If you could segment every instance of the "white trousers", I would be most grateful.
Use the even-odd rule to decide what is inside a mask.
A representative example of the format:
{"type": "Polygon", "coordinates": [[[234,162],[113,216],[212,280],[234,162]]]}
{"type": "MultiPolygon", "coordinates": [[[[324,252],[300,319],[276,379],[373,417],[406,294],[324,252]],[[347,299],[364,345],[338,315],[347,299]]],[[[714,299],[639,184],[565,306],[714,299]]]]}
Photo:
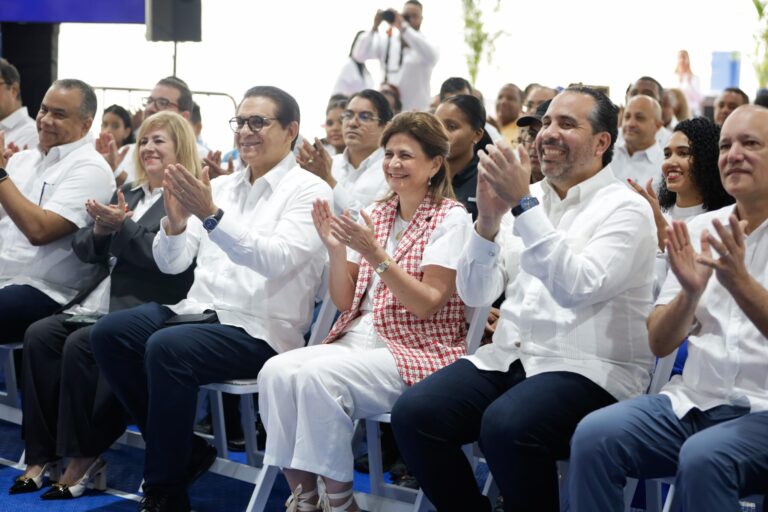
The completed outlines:
{"type": "Polygon", "coordinates": [[[388,412],[406,387],[397,370],[394,359],[387,347],[374,337],[362,335],[356,332],[348,332],[334,343],[296,349],[270,358],[259,373],[258,381],[260,414],[268,435],[264,464],[307,471],[342,482],[353,481],[353,462],[352,441],[354,420],[388,412]]]}

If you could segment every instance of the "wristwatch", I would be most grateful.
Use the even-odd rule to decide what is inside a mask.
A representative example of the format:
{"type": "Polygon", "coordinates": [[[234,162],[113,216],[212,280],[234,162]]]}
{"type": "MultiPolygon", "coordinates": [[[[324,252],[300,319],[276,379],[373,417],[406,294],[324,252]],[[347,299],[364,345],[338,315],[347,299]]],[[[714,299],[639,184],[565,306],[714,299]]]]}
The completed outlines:
{"type": "Polygon", "coordinates": [[[216,213],[212,215],[207,217],[203,220],[202,224],[206,231],[210,233],[212,231],[217,227],[220,221],[224,214],[224,212],[220,207],[216,212],[216,213]]]}
{"type": "Polygon", "coordinates": [[[4,168],[0,167],[0,183],[6,180],[9,176],[7,172],[4,168]]]}
{"type": "Polygon", "coordinates": [[[539,202],[537,198],[531,195],[526,195],[521,198],[519,202],[516,206],[512,208],[511,212],[514,217],[516,217],[539,204],[539,202]]]}
{"type": "Polygon", "coordinates": [[[384,273],[389,267],[393,262],[391,258],[388,257],[377,266],[374,269],[376,273],[380,275],[384,273]]]}

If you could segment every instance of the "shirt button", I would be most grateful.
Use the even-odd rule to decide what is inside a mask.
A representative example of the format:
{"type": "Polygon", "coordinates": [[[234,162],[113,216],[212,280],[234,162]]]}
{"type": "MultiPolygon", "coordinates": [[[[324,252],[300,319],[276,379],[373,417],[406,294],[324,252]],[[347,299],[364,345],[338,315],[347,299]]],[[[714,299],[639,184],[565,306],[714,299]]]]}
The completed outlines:
{"type": "Polygon", "coordinates": [[[518,340],[517,339],[514,343],[514,345],[516,348],[520,348],[521,344],[522,343],[518,340]]]}
{"type": "Polygon", "coordinates": [[[491,251],[487,254],[490,256],[493,257],[497,254],[495,252],[491,251]]]}

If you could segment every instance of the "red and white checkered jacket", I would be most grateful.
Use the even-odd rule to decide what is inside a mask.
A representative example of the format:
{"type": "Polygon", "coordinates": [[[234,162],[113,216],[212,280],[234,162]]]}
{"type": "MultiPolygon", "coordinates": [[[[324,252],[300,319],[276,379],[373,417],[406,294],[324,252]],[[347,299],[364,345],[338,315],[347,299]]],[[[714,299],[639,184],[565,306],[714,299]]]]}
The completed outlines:
{"type": "MultiPolygon", "coordinates": [[[[453,362],[465,353],[466,324],[463,304],[455,290],[443,308],[426,320],[421,320],[409,311],[390,291],[381,279],[373,292],[373,322],[378,335],[385,341],[395,360],[400,374],[406,384],[413,385],[437,370],[453,362]]],[[[427,195],[419,206],[397,246],[393,259],[405,272],[419,280],[424,278],[420,266],[424,250],[435,228],[458,202],[445,198],[438,207],[433,203],[431,195],[427,195]]],[[[324,343],[329,343],[339,338],[349,323],[360,315],[359,308],[374,271],[366,259],[361,259],[353,302],[350,309],[344,312],[335,323],[324,343]]],[[[381,246],[385,246],[396,216],[399,198],[395,197],[376,206],[371,214],[376,240],[381,246]]]]}

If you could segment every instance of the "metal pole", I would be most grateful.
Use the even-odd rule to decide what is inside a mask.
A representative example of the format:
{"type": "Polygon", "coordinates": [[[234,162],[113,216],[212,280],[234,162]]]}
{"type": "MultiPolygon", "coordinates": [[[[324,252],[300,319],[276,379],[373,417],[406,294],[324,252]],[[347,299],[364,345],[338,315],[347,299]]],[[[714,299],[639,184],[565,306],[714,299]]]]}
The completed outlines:
{"type": "Polygon", "coordinates": [[[176,76],[177,60],[177,41],[174,41],[173,44],[173,75],[171,76],[176,76]]]}

